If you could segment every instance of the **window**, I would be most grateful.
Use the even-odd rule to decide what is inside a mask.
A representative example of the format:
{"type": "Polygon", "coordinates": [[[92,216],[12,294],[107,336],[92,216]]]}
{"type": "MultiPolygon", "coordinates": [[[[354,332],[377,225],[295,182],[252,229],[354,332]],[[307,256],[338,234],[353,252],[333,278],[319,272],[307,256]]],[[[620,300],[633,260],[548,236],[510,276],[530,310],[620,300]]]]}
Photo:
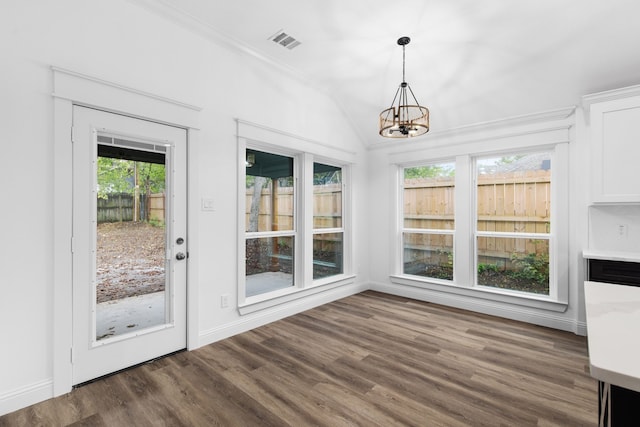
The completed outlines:
{"type": "Polygon", "coordinates": [[[402,260],[403,274],[413,275],[446,280],[453,280],[453,244],[455,228],[454,209],[455,169],[455,163],[440,163],[404,168],[403,173],[402,260]]]}
{"type": "Polygon", "coordinates": [[[342,215],[343,197],[342,184],[342,168],[314,162],[313,169],[313,280],[343,274],[343,249],[344,233],[342,215]]]}
{"type": "Polygon", "coordinates": [[[414,162],[399,167],[394,178],[400,181],[395,266],[397,274],[391,276],[393,283],[437,290],[459,296],[478,297],[561,312],[566,307],[568,292],[567,252],[568,248],[568,176],[566,167],[558,167],[568,163],[568,144],[549,145],[538,148],[496,151],[486,155],[459,154],[451,162],[435,161],[418,164],[414,162]],[[551,166],[555,165],[552,181],[551,166]]]}
{"type": "Polygon", "coordinates": [[[240,267],[239,303],[244,312],[251,312],[252,308],[270,306],[264,301],[287,299],[290,294],[314,287],[324,286],[349,280],[349,258],[344,255],[350,249],[349,233],[345,225],[346,221],[345,202],[346,195],[345,176],[349,169],[326,158],[321,159],[309,153],[299,152],[262,143],[238,148],[245,161],[244,173],[240,175],[239,188],[245,195],[239,206],[244,226],[240,231],[244,245],[238,250],[244,262],[240,267]]]}
{"type": "Polygon", "coordinates": [[[295,211],[294,158],[255,150],[247,150],[246,176],[245,249],[245,273],[246,277],[245,296],[249,297],[294,286],[296,230],[295,225],[295,211]]]}
{"type": "Polygon", "coordinates": [[[531,293],[549,295],[549,263],[551,231],[551,152],[539,152],[537,153],[509,153],[504,155],[480,158],[476,158],[476,256],[477,274],[476,283],[479,285],[531,293]]]}

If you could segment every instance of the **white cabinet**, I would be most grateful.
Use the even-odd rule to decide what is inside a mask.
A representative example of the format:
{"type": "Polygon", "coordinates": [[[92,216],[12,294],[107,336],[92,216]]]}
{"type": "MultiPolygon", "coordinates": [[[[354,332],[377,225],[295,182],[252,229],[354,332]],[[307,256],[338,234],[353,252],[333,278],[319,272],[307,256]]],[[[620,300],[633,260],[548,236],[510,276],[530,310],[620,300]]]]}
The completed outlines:
{"type": "Polygon", "coordinates": [[[590,111],[591,169],[592,173],[592,202],[597,203],[640,203],[640,85],[632,87],[585,96],[583,102],[590,111]]]}

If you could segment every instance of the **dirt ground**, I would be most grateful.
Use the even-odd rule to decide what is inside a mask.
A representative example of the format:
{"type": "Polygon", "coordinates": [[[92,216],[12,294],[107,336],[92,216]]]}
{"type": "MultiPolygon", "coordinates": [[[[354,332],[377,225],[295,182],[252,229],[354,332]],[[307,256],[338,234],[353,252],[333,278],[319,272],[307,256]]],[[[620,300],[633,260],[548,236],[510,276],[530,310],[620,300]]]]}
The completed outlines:
{"type": "Polygon", "coordinates": [[[165,281],[164,268],[164,227],[155,226],[142,222],[120,222],[116,223],[103,223],[97,226],[97,299],[98,303],[131,296],[141,295],[164,290],[165,281]]]}

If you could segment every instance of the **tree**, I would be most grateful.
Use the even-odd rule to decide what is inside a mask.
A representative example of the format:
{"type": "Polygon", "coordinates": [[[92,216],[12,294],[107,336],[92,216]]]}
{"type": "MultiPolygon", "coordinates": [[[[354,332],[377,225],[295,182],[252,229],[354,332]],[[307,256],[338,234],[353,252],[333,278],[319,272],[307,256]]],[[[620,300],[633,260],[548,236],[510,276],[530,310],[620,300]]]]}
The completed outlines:
{"type": "Polygon", "coordinates": [[[425,166],[422,166],[406,168],[404,170],[404,179],[421,178],[451,177],[455,176],[455,170],[453,166],[443,165],[429,165],[425,166]]]}
{"type": "Polygon", "coordinates": [[[267,178],[259,176],[255,176],[253,180],[253,191],[250,208],[248,232],[254,232],[258,231],[259,223],[259,212],[262,190],[267,183],[267,178]]]}
{"type": "Polygon", "coordinates": [[[119,193],[134,194],[135,190],[135,171],[137,167],[139,183],[145,194],[158,193],[165,191],[165,165],[145,162],[134,162],[133,160],[119,159],[104,157],[98,157],[97,164],[98,197],[106,199],[109,194],[119,193]]]}
{"type": "Polygon", "coordinates": [[[128,160],[110,158],[102,157],[98,157],[97,162],[97,168],[98,198],[107,199],[109,194],[118,193],[126,193],[131,194],[134,188],[133,183],[133,162],[128,160]]]}

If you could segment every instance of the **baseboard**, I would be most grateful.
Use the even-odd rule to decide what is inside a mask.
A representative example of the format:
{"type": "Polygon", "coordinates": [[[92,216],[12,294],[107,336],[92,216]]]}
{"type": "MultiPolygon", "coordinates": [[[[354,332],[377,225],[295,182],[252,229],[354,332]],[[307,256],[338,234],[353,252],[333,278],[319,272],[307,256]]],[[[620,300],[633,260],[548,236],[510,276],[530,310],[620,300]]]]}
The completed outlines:
{"type": "Polygon", "coordinates": [[[45,400],[49,399],[53,397],[53,379],[43,381],[18,388],[0,395],[0,415],[4,415],[45,400]]]}
{"type": "Polygon", "coordinates": [[[289,302],[245,316],[241,316],[236,320],[218,327],[201,332],[199,338],[199,345],[204,346],[284,318],[321,305],[371,289],[369,284],[355,283],[327,290],[313,295],[289,302]]]}
{"type": "Polygon", "coordinates": [[[577,321],[576,324],[576,332],[574,332],[578,335],[585,336],[587,336],[587,326],[586,322],[582,321],[577,321]]]}
{"type": "Polygon", "coordinates": [[[505,318],[529,323],[575,333],[579,335],[586,335],[586,324],[552,311],[538,310],[526,307],[488,300],[450,293],[389,283],[372,283],[370,289],[376,291],[457,308],[505,318]]]}

